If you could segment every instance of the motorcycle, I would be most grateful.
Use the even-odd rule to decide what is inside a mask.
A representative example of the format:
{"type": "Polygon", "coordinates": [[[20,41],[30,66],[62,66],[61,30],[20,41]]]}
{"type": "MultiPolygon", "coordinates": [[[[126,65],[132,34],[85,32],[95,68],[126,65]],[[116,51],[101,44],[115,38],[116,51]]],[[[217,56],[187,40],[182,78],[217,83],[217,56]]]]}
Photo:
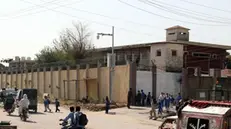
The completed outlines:
{"type": "Polygon", "coordinates": [[[67,122],[62,119],[58,120],[63,122],[62,123],[58,124],[62,126],[61,129],[68,129],[70,127],[68,123],[69,122],[67,122]]]}
{"type": "Polygon", "coordinates": [[[12,114],[10,113],[13,113],[15,109],[15,105],[13,104],[14,105],[8,106],[5,107],[5,111],[10,115],[12,114]]]}
{"type": "Polygon", "coordinates": [[[26,121],[28,117],[28,111],[25,107],[23,110],[22,108],[22,113],[20,114],[20,118],[22,121],[26,121]]]}
{"type": "MultiPolygon", "coordinates": [[[[63,122],[62,123],[58,124],[62,126],[61,129],[69,129],[69,128],[73,129],[68,122],[67,122],[62,119],[58,120],[63,122]]],[[[85,128],[80,128],[82,129],[87,129],[85,128]]],[[[79,129],[79,128],[75,128],[78,129],[79,129]]]]}

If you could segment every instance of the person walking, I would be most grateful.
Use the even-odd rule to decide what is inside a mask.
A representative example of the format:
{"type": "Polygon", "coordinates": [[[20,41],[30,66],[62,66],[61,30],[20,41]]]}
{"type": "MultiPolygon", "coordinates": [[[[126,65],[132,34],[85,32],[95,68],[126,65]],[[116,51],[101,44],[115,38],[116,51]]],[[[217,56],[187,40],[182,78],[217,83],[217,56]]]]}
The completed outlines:
{"type": "Polygon", "coordinates": [[[44,105],[45,109],[44,112],[47,112],[48,109],[51,113],[51,109],[49,108],[49,104],[50,102],[47,96],[45,96],[44,99],[44,105]]]}
{"type": "Polygon", "coordinates": [[[178,95],[176,99],[176,105],[178,105],[179,101],[183,99],[182,98],[180,93],[178,93],[178,95]]]}
{"type": "Polygon", "coordinates": [[[138,89],[137,98],[137,106],[141,106],[141,94],[139,90],[138,89]]]}
{"type": "Polygon", "coordinates": [[[151,106],[151,102],[152,98],[151,97],[151,93],[149,91],[148,94],[146,102],[147,106],[151,106]]]}
{"type": "Polygon", "coordinates": [[[141,102],[142,106],[145,106],[145,103],[146,95],[143,91],[142,89],[141,91],[141,102]]]}
{"type": "Polygon", "coordinates": [[[156,105],[155,101],[156,101],[154,97],[152,97],[151,106],[150,115],[150,119],[152,119],[156,120],[157,119],[156,112],[156,105]]]}
{"type": "Polygon", "coordinates": [[[51,103],[50,98],[48,93],[47,99],[48,103],[47,108],[49,111],[50,112],[51,112],[50,105],[51,103]]]}
{"type": "Polygon", "coordinates": [[[105,113],[108,114],[110,107],[110,102],[108,96],[106,96],[105,107],[106,105],[105,109],[105,113]]]}
{"type": "Polygon", "coordinates": [[[60,103],[58,99],[56,97],[55,102],[56,111],[54,112],[60,112],[59,106],[60,108],[60,103]]]}
{"type": "Polygon", "coordinates": [[[127,106],[129,110],[130,108],[130,104],[131,106],[133,96],[132,92],[132,88],[130,88],[129,92],[128,90],[127,101],[127,106]]]}
{"type": "Polygon", "coordinates": [[[170,107],[170,100],[171,102],[169,94],[167,92],[165,102],[166,111],[168,112],[170,107]]]}
{"type": "Polygon", "coordinates": [[[162,119],[163,117],[162,118],[163,109],[162,104],[162,100],[158,100],[158,117],[159,115],[162,119]]]}

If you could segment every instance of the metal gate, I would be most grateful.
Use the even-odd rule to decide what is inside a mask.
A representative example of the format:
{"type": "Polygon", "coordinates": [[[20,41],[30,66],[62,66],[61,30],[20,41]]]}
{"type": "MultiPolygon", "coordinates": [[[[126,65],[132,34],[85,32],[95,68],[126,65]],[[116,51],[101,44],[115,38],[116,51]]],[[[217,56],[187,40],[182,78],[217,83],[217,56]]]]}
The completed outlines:
{"type": "Polygon", "coordinates": [[[78,91],[77,84],[77,80],[63,80],[63,88],[61,89],[62,93],[61,94],[63,93],[63,98],[66,100],[73,100],[77,101],[78,97],[78,91]]]}
{"type": "Polygon", "coordinates": [[[231,91],[227,90],[215,90],[201,89],[197,89],[196,92],[196,99],[199,100],[212,100],[219,101],[223,100],[227,101],[231,101],[230,95],[231,97],[231,91]]]}

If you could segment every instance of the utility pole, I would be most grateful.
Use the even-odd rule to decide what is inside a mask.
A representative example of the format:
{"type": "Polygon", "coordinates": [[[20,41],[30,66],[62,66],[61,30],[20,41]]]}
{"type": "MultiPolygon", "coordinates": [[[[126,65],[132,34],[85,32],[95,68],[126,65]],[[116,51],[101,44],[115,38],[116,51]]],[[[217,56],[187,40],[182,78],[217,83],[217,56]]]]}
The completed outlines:
{"type": "Polygon", "coordinates": [[[112,100],[112,90],[114,79],[113,80],[114,72],[115,62],[114,47],[114,26],[112,26],[112,33],[111,34],[105,33],[97,33],[97,39],[99,39],[101,35],[102,36],[111,36],[112,38],[112,52],[111,57],[110,72],[110,79],[109,94],[109,99],[112,100]]]}

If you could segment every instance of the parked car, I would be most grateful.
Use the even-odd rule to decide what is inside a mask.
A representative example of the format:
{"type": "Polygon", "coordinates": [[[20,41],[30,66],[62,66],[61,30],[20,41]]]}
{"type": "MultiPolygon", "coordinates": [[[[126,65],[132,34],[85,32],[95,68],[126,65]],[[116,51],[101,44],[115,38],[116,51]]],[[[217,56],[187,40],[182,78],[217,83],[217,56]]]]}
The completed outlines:
{"type": "Polygon", "coordinates": [[[19,101],[22,99],[24,94],[26,94],[30,102],[29,109],[29,110],[33,110],[36,114],[37,110],[38,101],[37,98],[37,89],[21,89],[23,90],[18,90],[18,93],[16,99],[16,103],[18,106],[19,101]]]}

